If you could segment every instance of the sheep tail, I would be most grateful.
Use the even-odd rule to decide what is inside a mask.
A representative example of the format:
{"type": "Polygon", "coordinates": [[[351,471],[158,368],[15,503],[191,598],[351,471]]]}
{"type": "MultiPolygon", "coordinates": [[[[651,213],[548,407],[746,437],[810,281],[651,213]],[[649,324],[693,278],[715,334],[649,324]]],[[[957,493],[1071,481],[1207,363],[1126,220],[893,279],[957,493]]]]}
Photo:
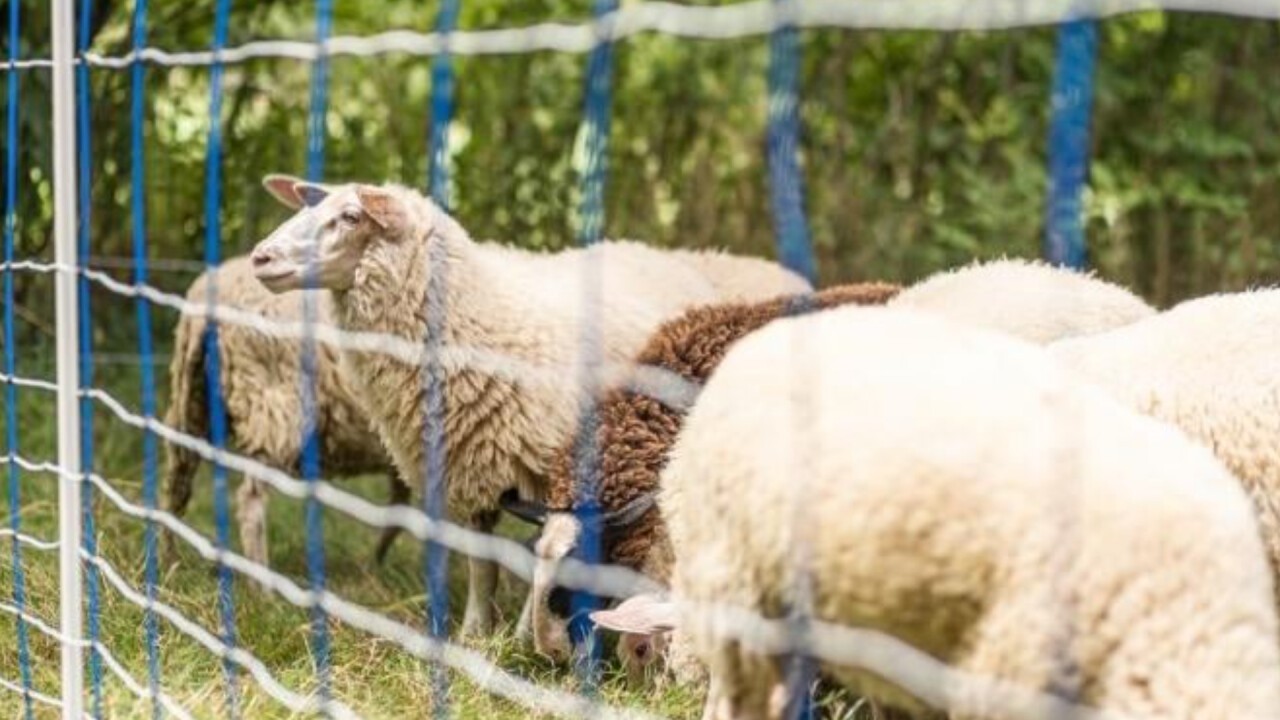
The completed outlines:
{"type": "MultiPolygon", "coordinates": [[[[163,422],[178,432],[201,438],[206,436],[208,412],[206,386],[204,375],[205,361],[204,344],[207,328],[203,318],[184,315],[178,322],[170,368],[170,402],[163,422]]],[[[166,442],[166,464],[164,482],[167,509],[177,517],[184,514],[192,496],[192,479],[199,464],[200,457],[191,449],[166,442]]]]}

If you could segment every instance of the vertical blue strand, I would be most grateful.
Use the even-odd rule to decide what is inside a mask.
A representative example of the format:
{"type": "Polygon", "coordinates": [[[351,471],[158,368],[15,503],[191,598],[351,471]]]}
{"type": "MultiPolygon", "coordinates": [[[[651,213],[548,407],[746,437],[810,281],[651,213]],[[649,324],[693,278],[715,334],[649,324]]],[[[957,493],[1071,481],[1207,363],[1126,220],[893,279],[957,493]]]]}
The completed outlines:
{"type": "MultiPolygon", "coordinates": [[[[774,0],[775,27],[771,35],[768,74],[768,101],[767,153],[772,207],[775,224],[777,252],[781,263],[813,284],[817,282],[816,265],[810,238],[805,207],[803,178],[799,161],[800,139],[799,88],[801,65],[801,37],[795,22],[796,4],[794,0],[774,0]]],[[[813,718],[814,704],[811,694],[812,683],[816,675],[814,664],[802,649],[787,658],[788,705],[784,718],[813,718]]],[[[800,550],[796,600],[788,618],[789,632],[802,648],[811,628],[809,604],[799,601],[809,593],[810,581],[806,558],[800,550]]],[[[808,302],[800,302],[795,309],[802,310],[808,302]]]]}
{"type": "MultiPolygon", "coordinates": [[[[136,56],[131,68],[131,191],[133,225],[134,283],[142,287],[148,282],[146,225],[144,129],[145,117],[145,64],[136,56]]],[[[140,295],[136,300],[141,378],[141,407],[144,417],[155,418],[156,412],[150,303],[140,295]]],[[[159,629],[155,612],[149,606],[145,609],[144,620],[153,717],[157,719],[163,716],[163,708],[159,701],[160,678],[159,655],[159,629]]],[[[145,507],[154,510],[157,506],[158,473],[157,458],[157,441],[153,432],[143,429],[143,498],[145,507]]],[[[145,525],[144,545],[145,555],[145,587],[148,604],[155,602],[158,580],[157,529],[154,521],[147,519],[145,525]]],[[[137,0],[133,20],[133,45],[135,53],[140,53],[147,43],[147,0],[137,0]]]]}
{"type": "MultiPolygon", "coordinates": [[[[204,340],[206,387],[211,444],[220,450],[226,445],[226,420],[220,384],[220,360],[217,323],[211,307],[217,304],[216,269],[220,263],[221,228],[220,223],[222,180],[222,116],[224,64],[218,54],[226,46],[231,0],[216,0],[213,50],[215,54],[210,80],[210,125],[207,143],[205,201],[206,226],[205,243],[205,264],[209,279],[207,301],[211,308],[207,316],[204,340]]],[[[213,467],[216,537],[218,550],[223,551],[230,547],[230,511],[227,467],[215,462],[213,467]]],[[[224,562],[218,562],[219,606],[223,641],[229,647],[235,647],[236,641],[233,572],[224,562]]],[[[224,655],[223,664],[227,701],[228,717],[238,717],[238,693],[236,664],[224,655]]]]}
{"type": "MultiPolygon", "coordinates": [[[[578,559],[589,564],[598,564],[602,560],[600,510],[597,483],[599,459],[596,437],[599,419],[595,396],[603,357],[600,311],[602,307],[603,279],[598,255],[584,263],[584,301],[583,326],[579,341],[585,393],[579,415],[579,426],[574,440],[575,486],[574,511],[582,530],[575,553],[578,559]]],[[[579,245],[588,246],[601,241],[604,232],[605,200],[611,115],[614,46],[612,29],[618,4],[617,0],[595,0],[593,7],[597,39],[588,59],[584,92],[584,143],[585,155],[580,213],[579,245]]],[[[599,679],[600,647],[587,614],[600,606],[600,599],[589,592],[574,591],[570,603],[569,637],[575,649],[575,670],[586,693],[594,693],[599,679]]]]}
{"type": "MultiPolygon", "coordinates": [[[[447,463],[447,448],[445,432],[446,398],[446,375],[441,359],[446,318],[447,257],[442,243],[432,243],[428,250],[429,275],[426,298],[427,330],[425,342],[426,356],[423,371],[425,383],[425,408],[424,441],[427,449],[425,465],[427,487],[424,496],[424,512],[433,520],[445,518],[447,463]]],[[[448,582],[448,549],[434,542],[427,542],[424,549],[424,572],[428,595],[427,622],[430,635],[438,639],[447,638],[449,617],[448,582]]],[[[437,663],[431,667],[433,717],[440,718],[448,717],[448,677],[446,669],[437,663]]]]}
{"type": "Polygon", "coordinates": [[[329,65],[327,42],[332,30],[332,0],[316,0],[316,11],[318,55],[314,63],[311,81],[306,174],[309,180],[319,182],[324,177],[327,101],[329,65]]]}
{"type": "Polygon", "coordinates": [[[445,38],[444,49],[434,57],[432,69],[430,142],[428,168],[428,192],[436,203],[447,212],[451,207],[451,199],[449,195],[447,156],[448,135],[454,111],[454,73],[452,56],[448,48],[448,37],[456,28],[461,4],[460,0],[442,0],[435,31],[445,38]]]}
{"type": "Polygon", "coordinates": [[[586,80],[584,108],[585,159],[580,210],[581,222],[578,239],[580,245],[591,245],[602,238],[604,224],[604,193],[606,180],[608,141],[610,133],[613,50],[612,33],[613,13],[617,10],[618,0],[594,0],[594,13],[597,31],[597,41],[589,56],[586,80]]]}
{"type": "Polygon", "coordinates": [[[1087,250],[1083,222],[1082,196],[1088,173],[1090,146],[1090,131],[1097,50],[1097,22],[1091,18],[1064,22],[1059,28],[1048,143],[1049,165],[1049,181],[1043,249],[1046,260],[1056,265],[1082,269],[1087,264],[1087,250]]]}
{"type": "Polygon", "coordinates": [[[770,40],[770,59],[768,73],[769,108],[768,113],[767,150],[772,208],[776,227],[778,256],[781,264],[804,277],[811,283],[816,283],[816,265],[810,240],[804,201],[804,185],[798,157],[800,128],[799,107],[799,77],[801,66],[800,32],[794,23],[795,0],[773,0],[778,19],[770,40]]]}
{"type": "MultiPolygon", "coordinates": [[[[89,65],[82,62],[76,68],[76,121],[77,125],[78,193],[78,264],[87,268],[91,256],[92,162],[89,65]]],[[[101,616],[100,589],[97,566],[87,562],[84,567],[87,602],[87,633],[91,646],[89,650],[89,665],[91,689],[91,712],[95,718],[103,717],[102,689],[103,681],[102,659],[95,644],[100,640],[101,616]]],[[[79,310],[79,377],[81,390],[93,387],[93,352],[90,284],[87,277],[80,275],[77,282],[77,299],[79,310]]],[[[88,396],[82,395],[80,399],[81,470],[87,474],[94,472],[93,416],[94,404],[88,396]]],[[[82,481],[82,547],[89,558],[97,555],[96,530],[93,509],[93,485],[82,481]]],[[[91,37],[93,0],[81,0],[77,47],[81,58],[88,49],[91,37]]]]}
{"type": "MultiPolygon", "coordinates": [[[[315,256],[308,258],[304,284],[306,288],[303,304],[304,335],[301,345],[301,360],[302,370],[300,400],[303,417],[302,475],[309,488],[305,512],[308,574],[312,589],[317,599],[325,592],[326,582],[322,507],[315,495],[320,473],[320,453],[316,419],[315,381],[316,375],[316,353],[314,327],[317,317],[315,302],[315,256]]],[[[332,19],[332,0],[317,0],[316,11],[318,53],[312,76],[307,151],[307,178],[318,183],[324,176],[328,76],[327,42],[331,33],[332,19]]],[[[318,601],[311,610],[312,638],[312,653],[317,669],[317,690],[322,706],[327,714],[327,703],[331,697],[329,637],[326,612],[318,601]]]]}
{"type": "MultiPolygon", "coordinates": [[[[5,182],[3,249],[5,264],[3,291],[4,372],[9,378],[5,385],[6,447],[8,458],[8,480],[9,526],[16,534],[20,529],[20,473],[15,456],[18,452],[17,392],[13,379],[16,375],[16,355],[14,325],[14,272],[9,264],[15,260],[15,246],[19,125],[18,127],[19,73],[11,67],[7,75],[5,182]]],[[[31,667],[27,623],[22,616],[16,618],[19,662],[24,704],[24,717],[28,720],[33,718],[31,667]]],[[[21,544],[15,536],[11,541],[11,557],[13,576],[13,602],[21,613],[26,610],[26,593],[21,544]]],[[[9,60],[14,63],[20,56],[19,2],[12,0],[9,4],[9,60]]]]}
{"type": "MultiPolygon", "coordinates": [[[[426,449],[424,511],[431,520],[444,519],[447,464],[447,447],[444,424],[446,411],[446,376],[440,360],[442,341],[446,318],[447,263],[441,248],[433,246],[428,258],[430,269],[426,299],[427,335],[425,340],[427,361],[424,365],[425,405],[424,441],[426,449]]],[[[428,165],[428,190],[434,201],[447,212],[451,206],[448,171],[448,136],[454,109],[454,74],[452,56],[448,47],[449,35],[456,29],[461,0],[443,0],[436,21],[436,29],[445,39],[443,50],[433,60],[432,73],[430,141],[428,165]]],[[[424,547],[424,580],[428,593],[427,625],[432,638],[445,639],[448,635],[449,608],[448,585],[448,548],[429,541],[424,547]]],[[[447,670],[438,663],[431,666],[433,716],[443,719],[449,715],[447,670]]]]}

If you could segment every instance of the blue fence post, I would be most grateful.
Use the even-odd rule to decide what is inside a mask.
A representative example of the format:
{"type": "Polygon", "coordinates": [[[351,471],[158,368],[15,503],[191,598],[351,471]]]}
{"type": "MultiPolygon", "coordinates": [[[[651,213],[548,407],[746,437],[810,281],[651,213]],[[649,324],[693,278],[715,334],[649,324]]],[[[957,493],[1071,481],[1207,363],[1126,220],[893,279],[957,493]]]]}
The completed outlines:
{"type": "Polygon", "coordinates": [[[1091,18],[1064,22],[1059,28],[1048,143],[1049,181],[1043,250],[1046,260],[1054,264],[1079,269],[1085,267],[1087,259],[1082,200],[1083,189],[1087,180],[1090,149],[1090,132],[1097,50],[1097,22],[1091,18]]]}
{"type": "MultiPolygon", "coordinates": [[[[603,279],[597,259],[584,265],[584,311],[580,343],[585,393],[579,415],[579,425],[574,440],[575,480],[574,512],[582,529],[576,552],[577,559],[589,564],[601,563],[602,555],[597,479],[600,460],[596,439],[598,417],[595,397],[603,355],[600,309],[603,291],[603,279]]],[[[585,158],[581,184],[579,244],[585,247],[600,241],[604,233],[605,197],[611,117],[614,48],[613,35],[618,0],[595,0],[593,7],[597,42],[589,54],[585,80],[583,125],[585,158]]],[[[601,650],[587,613],[599,606],[601,600],[588,591],[576,591],[571,594],[569,633],[575,652],[575,670],[588,694],[593,693],[598,682],[601,650]]]]}
{"type": "Polygon", "coordinates": [[[799,78],[801,67],[801,54],[799,30],[795,25],[795,0],[774,0],[776,25],[770,39],[770,59],[768,73],[769,102],[768,109],[767,150],[772,208],[776,228],[778,257],[782,264],[812,282],[816,282],[816,263],[811,245],[804,201],[804,185],[798,157],[800,128],[799,107],[799,78]]]}
{"type": "MultiPolygon", "coordinates": [[[[434,521],[445,519],[447,452],[445,424],[447,378],[440,360],[446,320],[446,282],[447,262],[442,249],[434,245],[429,257],[430,269],[426,299],[427,331],[425,341],[426,360],[422,369],[426,391],[424,434],[426,491],[424,495],[424,513],[434,521]]],[[[460,8],[460,0],[443,0],[436,21],[436,31],[443,39],[442,51],[433,59],[432,69],[430,138],[427,185],[431,198],[447,212],[451,205],[448,171],[448,136],[454,108],[454,75],[452,57],[448,46],[450,34],[456,29],[460,8]]],[[[439,543],[428,541],[424,547],[423,562],[424,582],[428,591],[427,625],[431,636],[439,641],[447,638],[449,617],[448,574],[449,550],[439,543]]],[[[437,719],[449,716],[448,694],[448,670],[439,664],[432,664],[432,712],[437,719]]]]}
{"type": "MultiPolygon", "coordinates": [[[[76,116],[78,173],[77,252],[79,265],[87,268],[91,255],[92,179],[92,161],[89,65],[82,62],[76,67],[76,116]]],[[[81,390],[87,390],[93,387],[93,351],[90,282],[82,273],[77,281],[77,301],[79,305],[79,376],[81,390]]],[[[85,563],[85,580],[87,599],[87,634],[89,642],[96,644],[100,640],[101,618],[100,590],[97,567],[92,563],[85,563]]],[[[94,472],[93,415],[94,403],[87,395],[80,398],[81,469],[86,475],[94,472]]],[[[89,557],[97,556],[96,532],[93,508],[93,484],[84,481],[81,485],[82,523],[82,548],[89,557]]],[[[102,691],[103,677],[102,660],[95,644],[89,648],[89,663],[93,717],[103,717],[102,691]]],[[[87,52],[91,37],[93,0],[82,0],[78,27],[77,50],[81,57],[87,52]]]]}
{"type": "MultiPolygon", "coordinates": [[[[303,443],[301,465],[302,476],[309,486],[305,513],[308,574],[315,602],[311,613],[312,635],[312,652],[317,668],[318,693],[323,710],[328,714],[328,703],[331,698],[331,665],[327,613],[319,601],[326,588],[326,577],[323,532],[323,509],[315,494],[320,478],[320,457],[315,404],[316,354],[314,326],[318,316],[313,292],[304,294],[303,309],[304,335],[301,345],[300,403],[303,415],[303,443]]],[[[316,0],[316,29],[317,55],[312,75],[307,151],[307,178],[314,182],[322,181],[324,174],[328,80],[328,62],[327,44],[332,28],[332,0],[316,0]]],[[[309,259],[305,280],[306,288],[315,287],[315,257],[309,259]]]]}
{"type": "MultiPolygon", "coordinates": [[[[145,115],[145,67],[140,54],[147,42],[147,0],[137,0],[133,20],[133,47],[135,54],[131,67],[131,189],[135,286],[143,287],[148,283],[144,133],[145,115]]],[[[141,378],[141,407],[144,417],[155,418],[156,411],[150,302],[140,295],[136,300],[141,378]]],[[[160,677],[158,620],[153,610],[149,607],[144,610],[144,618],[153,718],[163,717],[163,707],[159,701],[160,677]]],[[[157,438],[151,430],[143,429],[143,497],[145,508],[156,510],[158,493],[157,438]]],[[[154,520],[146,519],[144,540],[145,562],[144,572],[146,596],[149,603],[155,602],[158,579],[157,530],[154,520]]]]}
{"type": "MultiPolygon", "coordinates": [[[[20,471],[15,455],[19,452],[17,406],[15,333],[14,328],[14,271],[11,265],[15,259],[15,245],[19,140],[18,111],[20,77],[13,63],[20,59],[20,4],[16,0],[9,3],[9,68],[7,79],[5,183],[3,247],[5,267],[3,292],[4,372],[7,377],[5,385],[6,440],[8,474],[9,524],[15,535],[11,540],[11,557],[13,576],[13,601],[20,613],[26,612],[25,578],[21,544],[16,534],[20,531],[20,471]]],[[[31,668],[27,624],[22,615],[16,621],[21,682],[24,692],[24,715],[27,720],[33,719],[31,668]]]]}
{"type": "MultiPolygon", "coordinates": [[[[205,202],[205,265],[209,280],[207,290],[208,311],[204,339],[206,392],[209,418],[209,439],[212,445],[220,450],[226,448],[226,420],[221,391],[220,359],[217,322],[213,308],[217,303],[217,269],[220,264],[221,225],[220,220],[222,181],[222,115],[224,66],[220,54],[227,41],[231,0],[216,0],[213,48],[215,55],[210,78],[210,124],[207,142],[205,202]]],[[[222,552],[230,547],[230,510],[227,468],[216,461],[213,465],[214,505],[217,548],[222,552]]],[[[219,608],[222,626],[222,639],[228,647],[235,647],[236,641],[233,572],[221,560],[218,564],[219,608]]],[[[229,717],[238,717],[237,665],[224,655],[223,664],[229,717]]]]}

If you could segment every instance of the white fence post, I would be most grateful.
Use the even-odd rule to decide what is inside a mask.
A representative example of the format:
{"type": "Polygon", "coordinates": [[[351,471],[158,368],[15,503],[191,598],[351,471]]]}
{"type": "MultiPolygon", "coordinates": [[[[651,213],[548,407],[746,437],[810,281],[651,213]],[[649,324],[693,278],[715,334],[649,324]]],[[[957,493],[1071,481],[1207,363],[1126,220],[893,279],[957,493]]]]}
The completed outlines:
{"type": "Polygon", "coordinates": [[[83,718],[83,664],[81,646],[76,642],[82,638],[81,521],[81,467],[78,360],[76,201],[77,194],[76,161],[74,46],[74,19],[73,0],[51,0],[52,30],[52,81],[54,158],[53,168],[55,261],[58,266],[55,285],[57,370],[58,460],[62,472],[59,483],[60,624],[65,640],[61,648],[61,691],[63,718],[83,718]]]}

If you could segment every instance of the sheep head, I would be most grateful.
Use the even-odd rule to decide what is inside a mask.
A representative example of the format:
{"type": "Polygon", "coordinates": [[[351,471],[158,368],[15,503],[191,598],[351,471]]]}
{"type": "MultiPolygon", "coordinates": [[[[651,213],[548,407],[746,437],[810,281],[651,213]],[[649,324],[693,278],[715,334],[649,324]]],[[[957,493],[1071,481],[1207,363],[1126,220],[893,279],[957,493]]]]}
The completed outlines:
{"type": "MultiPolygon", "coordinates": [[[[568,661],[575,641],[569,627],[575,618],[571,589],[559,584],[557,576],[561,565],[567,558],[581,559],[584,523],[572,509],[549,509],[543,504],[521,499],[515,491],[508,491],[499,500],[503,509],[514,516],[538,527],[539,531],[531,540],[535,563],[530,590],[532,605],[532,626],[535,648],[542,654],[558,662],[568,661]]],[[[619,533],[627,533],[642,515],[654,507],[654,497],[649,493],[624,506],[595,516],[591,524],[600,545],[600,562],[609,563],[616,561],[613,552],[619,533]]]]}
{"type": "Polygon", "coordinates": [[[660,676],[664,671],[671,633],[679,628],[679,620],[675,603],[669,599],[651,594],[642,594],[627,599],[614,608],[591,613],[590,618],[599,628],[621,632],[617,647],[617,654],[630,684],[637,687],[660,676]]]}
{"type": "Polygon", "coordinates": [[[269,290],[279,293],[310,287],[342,291],[351,288],[361,261],[371,247],[398,243],[412,226],[408,192],[364,184],[323,185],[284,175],[267,175],[263,181],[264,186],[278,201],[297,212],[253,248],[252,259],[255,276],[269,290]]]}

